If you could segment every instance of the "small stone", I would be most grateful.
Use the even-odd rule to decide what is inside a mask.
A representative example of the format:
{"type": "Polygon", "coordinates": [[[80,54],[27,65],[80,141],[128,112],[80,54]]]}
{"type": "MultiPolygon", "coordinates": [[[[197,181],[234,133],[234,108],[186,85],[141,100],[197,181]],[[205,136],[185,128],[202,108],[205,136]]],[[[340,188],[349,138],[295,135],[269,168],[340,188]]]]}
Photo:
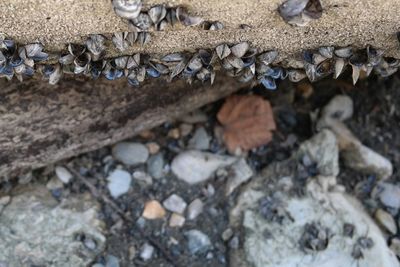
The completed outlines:
{"type": "Polygon", "coordinates": [[[180,118],[180,121],[190,124],[203,123],[207,122],[208,118],[206,114],[202,111],[200,110],[196,110],[192,112],[191,112],[180,118]]]}
{"type": "Polygon", "coordinates": [[[129,258],[130,262],[131,261],[136,257],[136,251],[137,253],[136,248],[135,246],[130,246],[128,250],[129,258]]]}
{"type": "Polygon", "coordinates": [[[111,173],[107,179],[108,180],[108,184],[107,186],[111,195],[113,198],[117,198],[122,195],[128,192],[131,184],[131,179],[132,181],[131,175],[126,171],[118,169],[116,169],[111,173]]]}
{"type": "Polygon", "coordinates": [[[150,175],[143,171],[135,171],[132,175],[134,179],[146,185],[152,185],[153,181],[152,182],[152,177],[150,175]]]}
{"type": "Polygon", "coordinates": [[[396,238],[395,238],[391,240],[390,248],[397,256],[398,258],[400,255],[400,239],[396,238]]]}
{"type": "Polygon", "coordinates": [[[146,202],[142,216],[143,218],[151,220],[157,219],[161,219],[166,215],[166,211],[165,210],[159,202],[155,200],[151,200],[151,201],[146,202]]]}
{"type": "Polygon", "coordinates": [[[233,249],[238,249],[239,247],[239,238],[238,236],[234,236],[229,242],[229,247],[233,249]]]}
{"type": "Polygon", "coordinates": [[[169,131],[167,136],[174,139],[179,139],[180,137],[180,130],[177,128],[173,128],[175,129],[172,129],[169,131]]]}
{"type": "Polygon", "coordinates": [[[227,228],[222,234],[222,236],[221,236],[223,241],[226,241],[230,239],[233,235],[233,230],[231,228],[227,228]]]}
{"type": "Polygon", "coordinates": [[[0,206],[4,206],[10,203],[11,199],[11,197],[9,196],[2,196],[4,197],[0,197],[0,206]]]}
{"type": "Polygon", "coordinates": [[[180,133],[181,131],[181,136],[184,137],[188,135],[192,132],[193,129],[193,125],[192,124],[182,123],[179,127],[180,133]]]}
{"type": "Polygon", "coordinates": [[[57,166],[55,169],[56,176],[65,184],[68,184],[73,177],[73,176],[66,168],[61,166],[57,166]]]}
{"type": "Polygon", "coordinates": [[[102,264],[100,263],[96,263],[91,266],[92,267],[106,267],[102,264]]]}
{"type": "Polygon", "coordinates": [[[172,212],[175,212],[179,214],[183,214],[186,208],[187,204],[181,197],[175,194],[174,194],[170,196],[165,200],[164,199],[163,205],[166,209],[172,212]]]}
{"type": "Polygon", "coordinates": [[[147,143],[146,146],[148,150],[151,155],[157,154],[160,150],[160,146],[157,143],[153,142],[149,142],[151,143],[147,143]]]}
{"type": "Polygon", "coordinates": [[[184,225],[185,221],[185,217],[182,216],[182,215],[175,213],[173,213],[170,218],[169,225],[171,227],[182,227],[184,225]]]}
{"type": "Polygon", "coordinates": [[[215,189],[213,185],[211,184],[207,184],[207,185],[203,190],[204,195],[209,198],[213,196],[215,193],[215,189]]]}
{"type": "Polygon", "coordinates": [[[129,166],[132,165],[136,165],[141,164],[146,162],[149,156],[149,152],[146,146],[142,144],[138,143],[126,142],[121,142],[114,146],[112,150],[113,157],[124,164],[129,166]]]}
{"type": "Polygon", "coordinates": [[[118,258],[112,255],[107,255],[106,260],[106,266],[104,267],[118,267],[120,266],[118,258]]]}
{"type": "Polygon", "coordinates": [[[242,184],[248,181],[253,175],[253,171],[244,158],[242,158],[230,167],[233,177],[228,178],[226,185],[225,191],[225,195],[228,196],[238,187],[242,184]]]}
{"type": "Polygon", "coordinates": [[[164,160],[163,155],[159,153],[160,154],[158,154],[151,156],[147,162],[147,169],[149,173],[153,178],[158,179],[162,178],[164,174],[163,170],[164,166],[164,160]]]}
{"type": "Polygon", "coordinates": [[[389,183],[385,183],[381,182],[374,188],[372,195],[374,195],[379,199],[382,204],[389,208],[392,208],[397,210],[400,209],[400,187],[389,183]]]}
{"type": "Polygon", "coordinates": [[[88,248],[90,250],[95,250],[97,246],[95,241],[91,238],[85,238],[83,242],[86,248],[88,248]]]}
{"type": "Polygon", "coordinates": [[[195,132],[193,136],[189,141],[188,146],[188,148],[198,150],[208,150],[210,146],[211,137],[210,139],[210,137],[204,128],[205,127],[199,127],[195,132]]]}
{"type": "Polygon", "coordinates": [[[63,182],[59,179],[55,177],[52,178],[48,181],[46,185],[47,189],[51,191],[53,190],[62,189],[64,186],[63,182]]]}
{"type": "Polygon", "coordinates": [[[187,216],[189,220],[193,220],[199,216],[203,211],[204,207],[204,203],[199,199],[194,199],[189,205],[187,211],[187,216]]]}
{"type": "Polygon", "coordinates": [[[382,226],[389,232],[396,235],[397,229],[396,223],[394,219],[390,214],[385,211],[381,209],[378,209],[375,214],[375,218],[381,226],[382,226]]]}
{"type": "Polygon", "coordinates": [[[171,165],[172,172],[180,179],[190,184],[194,184],[206,181],[208,179],[220,168],[228,166],[232,164],[237,160],[233,157],[219,155],[210,153],[192,150],[190,151],[186,151],[181,153],[175,157],[171,165]]]}
{"type": "Polygon", "coordinates": [[[188,243],[188,247],[189,251],[192,255],[200,253],[204,253],[211,248],[211,242],[208,236],[198,230],[190,230],[185,233],[188,243]]]}
{"type": "Polygon", "coordinates": [[[145,130],[141,132],[140,131],[139,135],[141,138],[146,139],[153,139],[155,138],[155,134],[151,131],[149,130],[145,130]]]}
{"type": "Polygon", "coordinates": [[[147,243],[146,243],[142,246],[140,256],[142,260],[147,261],[151,259],[154,253],[155,249],[154,247],[147,243]]]}

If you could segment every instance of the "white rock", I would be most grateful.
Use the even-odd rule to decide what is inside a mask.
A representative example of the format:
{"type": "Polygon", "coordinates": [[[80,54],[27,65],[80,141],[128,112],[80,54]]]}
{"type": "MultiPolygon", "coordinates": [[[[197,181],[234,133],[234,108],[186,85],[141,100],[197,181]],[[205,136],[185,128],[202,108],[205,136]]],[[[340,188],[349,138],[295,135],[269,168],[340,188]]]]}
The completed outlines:
{"type": "Polygon", "coordinates": [[[145,243],[142,247],[141,249],[140,256],[144,261],[147,261],[151,259],[154,253],[155,249],[154,247],[147,243],[145,243]]]}
{"type": "Polygon", "coordinates": [[[386,158],[369,148],[363,145],[357,145],[350,149],[342,151],[342,154],[345,164],[349,167],[355,170],[366,173],[371,174],[371,173],[376,174],[379,178],[383,180],[388,178],[392,175],[393,171],[393,167],[391,162],[386,158]]]}
{"type": "Polygon", "coordinates": [[[135,165],[139,164],[144,163],[146,162],[149,156],[149,152],[146,146],[142,144],[138,143],[126,142],[121,142],[114,146],[112,150],[113,157],[126,165],[135,165]]]}
{"type": "Polygon", "coordinates": [[[232,157],[218,155],[210,153],[197,151],[192,150],[180,153],[179,155],[175,157],[172,163],[171,168],[174,174],[180,179],[190,184],[194,184],[206,181],[208,179],[212,176],[217,169],[228,166],[232,164],[236,161],[236,158],[232,157]]]}
{"type": "Polygon", "coordinates": [[[337,176],[339,173],[339,150],[336,138],[334,133],[328,129],[324,129],[319,133],[314,136],[310,139],[302,143],[299,150],[300,154],[304,154],[308,156],[312,162],[317,164],[319,174],[326,176],[337,176]]]}
{"type": "MultiPolygon", "coordinates": [[[[267,221],[257,209],[245,209],[244,214],[243,225],[245,229],[244,246],[245,257],[251,266],[260,267],[324,267],[353,266],[355,260],[351,255],[355,244],[360,237],[370,237],[375,245],[370,249],[364,251],[364,258],[359,260],[359,266],[368,267],[396,267],[400,266],[393,252],[389,250],[384,237],[379,229],[355,198],[340,192],[324,192],[315,179],[306,186],[308,194],[301,198],[288,195],[283,195],[281,199],[284,212],[287,216],[279,223],[267,221]],[[298,247],[299,242],[304,232],[305,224],[318,223],[323,227],[328,229],[331,234],[328,245],[324,250],[316,251],[314,256],[306,253],[298,247]],[[343,235],[343,226],[346,222],[355,225],[354,238],[348,238],[343,235]],[[272,238],[264,238],[264,232],[272,233],[272,238]]],[[[249,200],[254,205],[258,205],[259,201],[249,200]]]]}
{"type": "Polygon", "coordinates": [[[395,209],[399,209],[400,207],[400,188],[399,186],[388,183],[381,182],[377,184],[372,193],[373,196],[379,199],[381,203],[387,207],[395,209]]]}
{"type": "Polygon", "coordinates": [[[226,184],[225,192],[226,196],[230,195],[237,187],[246,182],[253,176],[253,171],[244,158],[242,158],[230,167],[232,175],[231,177],[228,177],[228,180],[226,184]]]}
{"type": "Polygon", "coordinates": [[[204,207],[204,203],[199,199],[194,199],[189,205],[187,211],[187,216],[189,220],[193,220],[199,216],[203,211],[204,207]]]}
{"type": "Polygon", "coordinates": [[[345,95],[338,95],[333,98],[330,101],[323,109],[321,113],[321,117],[329,117],[337,119],[341,121],[347,120],[348,119],[352,117],[354,109],[353,105],[353,101],[349,96],[345,95]]]}
{"type": "Polygon", "coordinates": [[[210,137],[204,128],[205,127],[199,127],[195,132],[193,136],[189,141],[188,146],[188,148],[198,150],[208,150],[210,146],[211,137],[210,139],[210,137]]]}
{"type": "Polygon", "coordinates": [[[113,198],[117,198],[122,195],[128,192],[131,184],[131,179],[132,181],[131,175],[126,171],[118,169],[116,169],[111,173],[107,179],[108,180],[108,184],[107,186],[111,195],[113,198]]]}
{"type": "Polygon", "coordinates": [[[186,208],[187,204],[181,197],[175,194],[174,194],[170,196],[165,200],[164,199],[163,205],[166,209],[172,212],[175,212],[179,214],[183,214],[186,208]]]}
{"type": "Polygon", "coordinates": [[[61,166],[57,166],[55,169],[56,176],[65,184],[68,184],[73,177],[73,176],[66,168],[61,166]]]}
{"type": "Polygon", "coordinates": [[[375,214],[375,217],[378,223],[381,225],[388,231],[392,234],[396,234],[397,231],[397,227],[396,223],[394,219],[390,214],[385,211],[381,209],[378,209],[375,214]]]}

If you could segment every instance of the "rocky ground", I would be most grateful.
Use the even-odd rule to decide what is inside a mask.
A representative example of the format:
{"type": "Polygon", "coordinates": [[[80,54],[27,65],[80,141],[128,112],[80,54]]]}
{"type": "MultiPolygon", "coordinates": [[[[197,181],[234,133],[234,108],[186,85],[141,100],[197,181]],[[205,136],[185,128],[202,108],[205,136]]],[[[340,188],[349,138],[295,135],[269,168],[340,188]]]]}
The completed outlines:
{"type": "Polygon", "coordinates": [[[0,194],[0,266],[211,266],[399,266],[400,248],[398,225],[400,202],[400,179],[397,167],[400,162],[400,77],[385,79],[373,77],[363,80],[354,86],[345,78],[338,80],[326,79],[312,85],[308,83],[293,84],[282,82],[277,91],[267,91],[259,87],[242,91],[239,95],[256,95],[270,101],[276,125],[272,141],[248,152],[228,151],[217,116],[225,100],[208,105],[193,113],[118,144],[61,162],[2,184],[0,194]]]}

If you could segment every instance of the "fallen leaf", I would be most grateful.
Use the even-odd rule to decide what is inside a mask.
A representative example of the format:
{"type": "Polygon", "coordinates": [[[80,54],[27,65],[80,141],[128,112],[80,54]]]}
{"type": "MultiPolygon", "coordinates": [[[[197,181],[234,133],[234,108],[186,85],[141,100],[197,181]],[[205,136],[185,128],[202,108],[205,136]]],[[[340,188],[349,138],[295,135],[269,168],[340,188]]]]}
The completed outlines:
{"type": "Polygon", "coordinates": [[[225,143],[230,153],[235,153],[239,149],[243,151],[247,151],[269,143],[272,139],[272,131],[276,129],[276,125],[273,116],[273,114],[270,103],[259,96],[251,95],[233,95],[227,99],[225,103],[218,113],[217,118],[224,128],[223,137],[225,143]]]}

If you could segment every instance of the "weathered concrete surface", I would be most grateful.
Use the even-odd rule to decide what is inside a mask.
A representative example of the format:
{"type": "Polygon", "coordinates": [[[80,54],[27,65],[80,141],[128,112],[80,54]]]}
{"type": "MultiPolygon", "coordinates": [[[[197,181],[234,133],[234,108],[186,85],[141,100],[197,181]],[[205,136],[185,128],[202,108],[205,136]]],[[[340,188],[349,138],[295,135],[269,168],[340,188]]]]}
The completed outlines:
{"type": "Polygon", "coordinates": [[[184,81],[178,81],[167,84],[159,79],[151,80],[139,88],[133,88],[123,79],[111,82],[102,79],[97,81],[77,80],[64,80],[56,86],[51,86],[44,82],[6,83],[0,83],[0,181],[2,176],[15,176],[22,172],[39,167],[85,152],[97,149],[133,136],[141,131],[158,125],[169,119],[195,109],[238,90],[244,86],[232,79],[220,77],[213,86],[197,84],[190,86],[184,81]]]}
{"type": "MultiPolygon", "coordinates": [[[[254,46],[264,49],[277,48],[283,57],[297,52],[303,49],[324,45],[346,46],[351,44],[360,47],[370,44],[376,47],[385,49],[388,55],[400,57],[400,50],[395,35],[399,28],[400,1],[396,0],[323,0],[323,16],[306,27],[293,27],[284,22],[276,11],[278,6],[284,0],[270,0],[266,1],[256,0],[173,0],[169,1],[157,0],[145,0],[144,9],[158,3],[167,3],[171,6],[184,5],[188,7],[192,13],[200,16],[207,20],[223,22],[226,27],[223,31],[206,31],[195,28],[176,27],[165,32],[155,32],[152,36],[152,42],[143,48],[136,46],[132,48],[130,52],[137,51],[164,53],[175,51],[211,47],[224,42],[232,43],[246,40],[251,42],[254,46]],[[252,26],[252,30],[239,30],[238,26],[243,23],[252,26]]],[[[127,30],[127,24],[113,13],[110,0],[1,0],[0,5],[0,31],[24,43],[37,40],[43,42],[49,49],[56,50],[64,47],[64,43],[81,40],[82,36],[92,33],[111,33],[117,31],[127,30]]]]}

